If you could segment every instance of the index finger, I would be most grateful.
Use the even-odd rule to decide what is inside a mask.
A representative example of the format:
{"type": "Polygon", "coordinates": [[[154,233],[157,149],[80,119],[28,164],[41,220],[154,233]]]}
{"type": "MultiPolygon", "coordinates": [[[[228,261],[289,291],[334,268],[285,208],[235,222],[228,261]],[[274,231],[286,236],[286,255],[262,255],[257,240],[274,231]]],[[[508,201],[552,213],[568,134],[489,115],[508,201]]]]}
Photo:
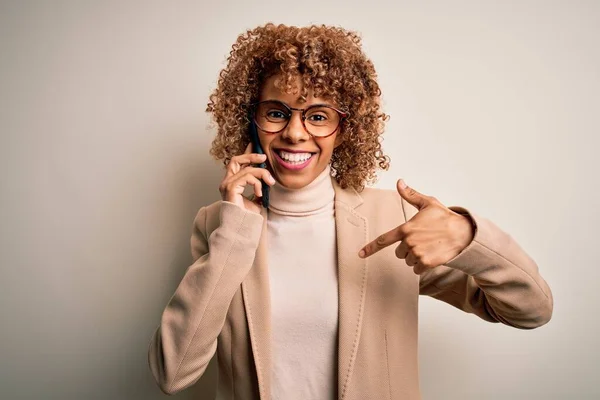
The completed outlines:
{"type": "Polygon", "coordinates": [[[377,237],[377,238],[366,245],[359,251],[359,257],[364,258],[368,257],[385,248],[399,241],[403,240],[404,236],[402,234],[399,229],[402,225],[397,227],[377,237]]]}
{"type": "Polygon", "coordinates": [[[226,178],[236,174],[248,164],[254,163],[258,164],[264,162],[264,159],[266,156],[260,154],[252,153],[252,143],[249,143],[246,148],[243,154],[240,154],[232,157],[226,167],[226,178]]]}

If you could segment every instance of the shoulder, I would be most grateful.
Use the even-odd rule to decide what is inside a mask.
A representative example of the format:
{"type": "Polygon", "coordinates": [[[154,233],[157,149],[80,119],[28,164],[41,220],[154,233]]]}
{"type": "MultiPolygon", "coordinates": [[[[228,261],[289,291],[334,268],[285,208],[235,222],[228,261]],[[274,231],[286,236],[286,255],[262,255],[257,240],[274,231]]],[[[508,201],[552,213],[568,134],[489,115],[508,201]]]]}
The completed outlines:
{"type": "Polygon", "coordinates": [[[207,239],[213,231],[223,224],[232,227],[238,227],[235,229],[249,229],[253,230],[257,227],[262,227],[263,216],[249,211],[235,204],[226,201],[218,200],[199,209],[194,219],[194,229],[207,239]]]}
{"type": "Polygon", "coordinates": [[[393,189],[385,189],[366,187],[363,191],[359,193],[364,202],[362,206],[367,210],[371,210],[377,214],[381,213],[386,214],[391,211],[402,217],[403,222],[407,221],[416,213],[416,209],[409,203],[401,197],[397,190],[393,189]]]}
{"type": "Polygon", "coordinates": [[[217,217],[219,216],[222,204],[222,200],[218,200],[201,208],[205,208],[205,212],[207,216],[207,218],[212,218],[217,217]]]}
{"type": "Polygon", "coordinates": [[[203,234],[203,236],[208,237],[212,231],[218,227],[220,223],[220,212],[222,203],[221,199],[210,204],[203,206],[198,210],[194,219],[194,229],[199,232],[203,234]]]}
{"type": "Polygon", "coordinates": [[[374,188],[370,187],[365,187],[363,191],[359,192],[359,195],[362,197],[366,204],[386,202],[397,202],[396,196],[399,194],[396,191],[389,189],[374,188]]]}
{"type": "Polygon", "coordinates": [[[399,195],[397,191],[389,189],[372,188],[368,187],[361,192],[359,194],[364,202],[362,206],[369,209],[373,208],[374,209],[402,209],[401,197],[399,195]]]}

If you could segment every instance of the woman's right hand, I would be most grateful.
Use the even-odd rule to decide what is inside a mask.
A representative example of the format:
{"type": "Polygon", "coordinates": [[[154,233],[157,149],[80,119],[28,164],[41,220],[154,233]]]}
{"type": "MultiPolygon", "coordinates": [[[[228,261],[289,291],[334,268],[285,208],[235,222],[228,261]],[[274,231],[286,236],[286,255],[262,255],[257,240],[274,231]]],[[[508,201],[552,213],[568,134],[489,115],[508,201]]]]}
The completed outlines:
{"type": "Polygon", "coordinates": [[[275,181],[270,172],[263,168],[254,167],[250,164],[258,164],[266,161],[266,155],[262,154],[252,153],[252,145],[249,143],[243,155],[234,156],[230,161],[226,168],[226,174],[219,187],[222,199],[235,204],[247,210],[260,214],[261,210],[262,184],[260,179],[263,179],[268,185],[272,186],[275,181]],[[244,189],[248,185],[254,185],[255,201],[250,200],[243,196],[244,189]]]}

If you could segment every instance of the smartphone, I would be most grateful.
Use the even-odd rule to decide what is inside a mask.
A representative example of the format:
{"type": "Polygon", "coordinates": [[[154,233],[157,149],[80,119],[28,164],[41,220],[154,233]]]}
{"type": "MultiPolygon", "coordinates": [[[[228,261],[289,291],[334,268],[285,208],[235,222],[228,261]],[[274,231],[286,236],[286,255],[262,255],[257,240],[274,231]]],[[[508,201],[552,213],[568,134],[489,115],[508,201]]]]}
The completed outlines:
{"type": "MultiPolygon", "coordinates": [[[[250,139],[252,144],[253,152],[259,154],[265,154],[260,144],[258,136],[257,128],[253,118],[251,118],[250,125],[250,139]]],[[[269,191],[270,187],[261,178],[262,194],[262,204],[264,208],[268,208],[269,204],[269,191]]],[[[266,161],[258,165],[259,168],[267,168],[266,161]]]]}

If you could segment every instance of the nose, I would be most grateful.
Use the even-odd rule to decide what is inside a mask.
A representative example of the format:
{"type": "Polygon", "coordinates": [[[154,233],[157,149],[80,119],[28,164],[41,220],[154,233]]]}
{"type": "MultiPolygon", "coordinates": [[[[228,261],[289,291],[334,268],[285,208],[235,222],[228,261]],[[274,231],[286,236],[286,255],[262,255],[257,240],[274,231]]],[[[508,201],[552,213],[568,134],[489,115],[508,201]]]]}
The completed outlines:
{"type": "Polygon", "coordinates": [[[304,127],[302,121],[301,112],[293,111],[288,124],[282,133],[282,139],[286,140],[292,143],[297,143],[303,141],[309,140],[310,136],[304,127]]]}

